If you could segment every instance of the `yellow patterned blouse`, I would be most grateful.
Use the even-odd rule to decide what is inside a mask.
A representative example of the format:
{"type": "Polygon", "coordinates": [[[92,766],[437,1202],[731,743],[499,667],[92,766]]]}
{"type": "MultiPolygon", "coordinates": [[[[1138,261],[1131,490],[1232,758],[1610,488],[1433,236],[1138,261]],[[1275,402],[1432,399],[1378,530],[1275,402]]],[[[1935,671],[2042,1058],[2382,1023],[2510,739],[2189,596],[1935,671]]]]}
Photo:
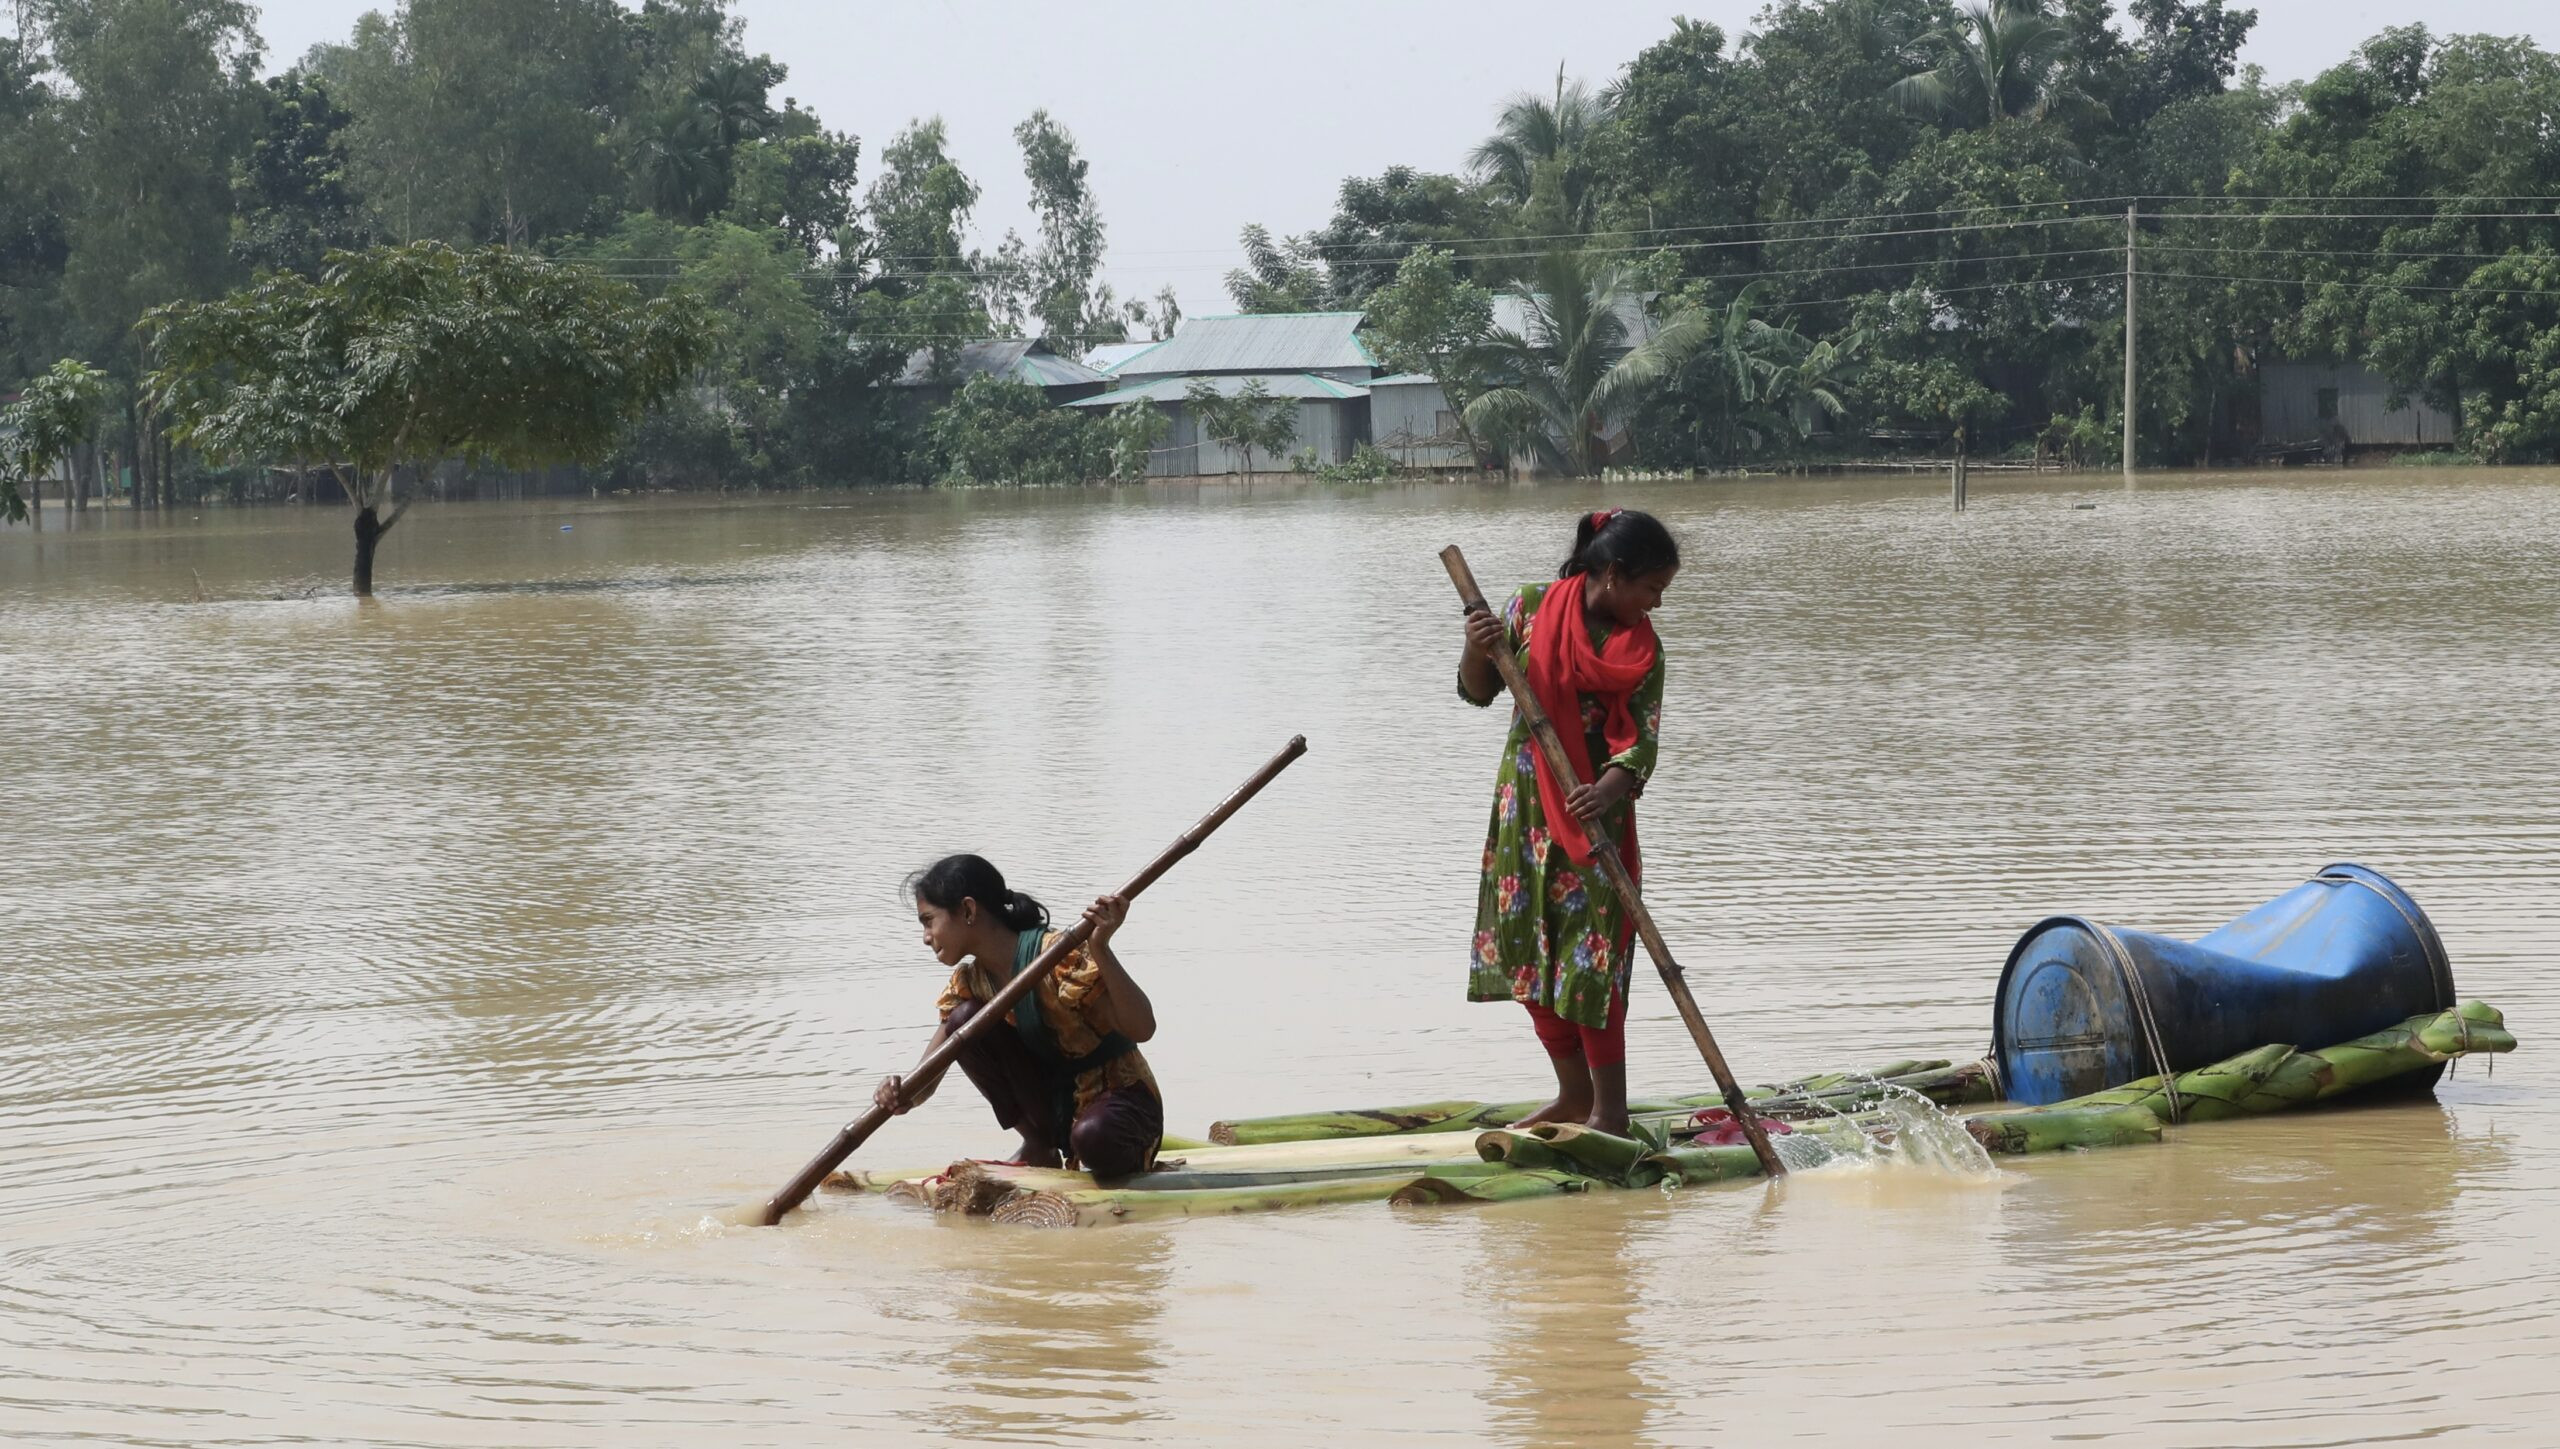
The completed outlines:
{"type": "MultiPolygon", "coordinates": [[[[1090,950],[1081,946],[1032,989],[1062,1057],[1075,1058],[1096,1051],[1110,1026],[1108,987],[1090,950]]],[[[1140,1050],[1133,1046],[1129,1050],[1078,1075],[1075,1084],[1075,1110],[1079,1116],[1104,1094],[1132,1083],[1144,1083],[1162,1102],[1162,1094],[1140,1050]]],[[[1011,976],[998,977],[973,960],[955,969],[938,1002],[937,1015],[946,1016],[963,1001],[988,1002],[1011,976]]],[[[1061,933],[1047,932],[1039,948],[1045,952],[1061,933]]]]}

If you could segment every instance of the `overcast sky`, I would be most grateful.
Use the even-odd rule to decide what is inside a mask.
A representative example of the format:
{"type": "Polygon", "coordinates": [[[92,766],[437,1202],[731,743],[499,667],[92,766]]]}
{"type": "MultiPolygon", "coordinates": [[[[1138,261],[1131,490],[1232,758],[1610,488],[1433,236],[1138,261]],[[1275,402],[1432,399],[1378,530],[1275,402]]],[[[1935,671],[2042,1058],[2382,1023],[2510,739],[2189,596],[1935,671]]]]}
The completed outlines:
{"type": "MultiPolygon", "coordinates": [[[[1342,178],[1399,164],[1454,172],[1510,92],[1549,87],[1559,60],[1569,73],[1601,84],[1684,14],[1742,32],[1761,0],[1662,5],[1615,0],[1560,7],[1551,0],[1291,0],[1287,5],[1124,0],[1080,7],[997,0],[907,0],[889,6],[834,0],[741,0],[747,43],[790,67],[782,91],[862,139],[865,187],[882,143],[913,116],[942,115],[957,159],[985,191],[976,220],[982,244],[1031,225],[1012,125],[1043,106],[1079,139],[1110,233],[1109,281],[1125,296],[1173,284],[1187,313],[1231,311],[1219,278],[1237,261],[1237,229],[1254,220],[1287,234],[1322,224],[1342,178]]],[[[2280,82],[2316,74],[2383,27],[2421,19],[2437,32],[2524,34],[2560,49],[2560,7],[2547,0],[2432,0],[2424,6],[2351,0],[2258,0],[2259,23],[2243,57],[2280,82]]],[[[319,41],[342,39],[375,0],[260,0],[271,68],[283,68],[319,41]]]]}

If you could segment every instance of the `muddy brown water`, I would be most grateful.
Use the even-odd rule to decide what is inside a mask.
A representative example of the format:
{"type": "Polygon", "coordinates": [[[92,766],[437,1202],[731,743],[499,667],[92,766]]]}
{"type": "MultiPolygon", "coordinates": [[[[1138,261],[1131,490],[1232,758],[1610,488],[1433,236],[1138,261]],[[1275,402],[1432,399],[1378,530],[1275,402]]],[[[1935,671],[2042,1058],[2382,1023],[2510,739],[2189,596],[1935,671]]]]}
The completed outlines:
{"type": "MultiPolygon", "coordinates": [[[[386,542],[377,607],[342,598],[348,516],[267,509],[0,536],[0,1439],[11,1444],[533,1446],[861,1443],[2327,1445],[2406,1439],[2535,1443],[2560,1411],[2559,937],[2560,473],[2427,471],[2018,482],[1983,478],[1960,519],[1930,480],[1348,491],[1271,487],[422,507],[386,542]],[[2502,1006],[2525,1049],[2417,1101],[2180,1131],[2168,1145],[2015,1164],[1989,1184],[1877,1171],[1471,1211],[1365,1207],[1044,1236],[832,1197],[783,1232],[721,1223],[774,1188],[920,1046],[936,983],[895,884],[942,850],[983,849],[1055,906],[1124,877],[1295,731],[1313,753],[1138,906],[1121,944],[1165,1024],[1153,1056],[1178,1130],[1225,1115],[1531,1091],[1544,1070],[1518,1012],[1459,999],[1476,858],[1501,721],[1453,698],[1454,605],[1433,551],[1459,541],[1490,589],[1551,572],[1573,514],[1600,499],[1662,512],[1690,549],[1661,621],[1671,654],[1665,762],[1643,806],[1651,897],[1746,1077],[1985,1047],[1996,970],[2020,930],[2061,909],[2195,933],[2342,858],[2392,872],[2434,916],[2464,992],[2502,1006]]],[[[874,1165],[929,1165],[1004,1145],[959,1083],[865,1149],[874,1165]]],[[[1657,984],[1641,983],[1632,1038],[1638,1089],[1705,1085],[1657,984]]]]}

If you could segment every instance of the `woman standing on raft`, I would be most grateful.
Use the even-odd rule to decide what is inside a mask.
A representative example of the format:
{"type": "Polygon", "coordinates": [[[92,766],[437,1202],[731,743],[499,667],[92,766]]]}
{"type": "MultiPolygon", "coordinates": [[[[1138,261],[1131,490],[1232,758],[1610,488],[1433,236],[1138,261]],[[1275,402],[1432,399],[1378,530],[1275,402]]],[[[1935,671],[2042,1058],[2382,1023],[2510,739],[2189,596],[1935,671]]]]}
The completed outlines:
{"type": "MultiPolygon", "coordinates": [[[[1128,912],[1125,898],[1104,895],[1083,913],[1094,929],[1086,942],[1025,993],[1013,1010],[1009,1029],[986,1030],[967,1043],[954,1060],[993,1107],[999,1126],[1020,1131],[1019,1165],[1077,1166],[1106,1179],[1150,1168],[1161,1141],[1164,1121],[1160,1093],[1138,1045],[1157,1030],[1150,1000],[1120,964],[1109,943],[1128,912]]],[[[1026,894],[1009,890],[999,870],[979,855],[953,855],[919,872],[908,882],[926,947],[953,972],[938,1004],[942,1022],[927,1050],[937,1047],[1055,940],[1045,908],[1026,894]]],[[[909,1083],[889,1076],[875,1092],[875,1104],[901,1114],[931,1097],[943,1073],[909,1083]]]]}
{"type": "Polygon", "coordinates": [[[1556,583],[1524,586],[1499,616],[1470,610],[1457,690],[1469,703],[1487,707],[1503,690],[1493,651],[1513,650],[1585,785],[1566,792],[1548,770],[1516,708],[1501,761],[1487,843],[1469,977],[1469,1000],[1516,1000],[1525,1005],[1557,1075],[1557,1098],[1523,1120],[1579,1122],[1622,1136],[1628,1129],[1624,1033],[1635,933],[1624,903],[1594,866],[1588,830],[1605,830],[1616,842],[1630,874],[1641,880],[1632,805],[1654,769],[1664,680],[1663,654],[1649,619],[1680,567],[1677,545],[1661,522],[1642,512],[1614,509],[1585,516],[1556,583]]]}

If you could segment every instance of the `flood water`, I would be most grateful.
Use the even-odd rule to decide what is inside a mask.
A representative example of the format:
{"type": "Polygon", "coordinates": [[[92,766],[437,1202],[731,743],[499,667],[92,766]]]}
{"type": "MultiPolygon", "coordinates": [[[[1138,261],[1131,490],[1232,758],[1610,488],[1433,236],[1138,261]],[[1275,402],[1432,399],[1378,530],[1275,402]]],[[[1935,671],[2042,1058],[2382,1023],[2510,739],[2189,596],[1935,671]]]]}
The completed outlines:
{"type": "MultiPolygon", "coordinates": [[[[2426,471],[1979,481],[1962,517],[1930,479],[1596,487],[1216,488],[421,507],[384,543],[379,604],[347,600],[348,515],[271,508],[0,535],[0,1436],[7,1444],[650,1446],[918,1443],[2315,1446],[2413,1439],[2541,1443],[2560,1407],[2560,985],[2560,473],[2426,471]],[[1312,753],[1137,905],[1118,945],[1164,1023],[1150,1051],[1178,1132],[1222,1116],[1534,1091],[1547,1072],[1519,1011],[1461,1000],[1476,860],[1503,721],[1455,700],[1456,607],[1434,551],[1459,541],[1490,589],[1553,573],[1575,513],[1602,501],[1661,512],[1691,559],[1659,619],[1670,655],[1664,762],[1643,804],[1649,896],[1745,1078],[1986,1048],[1995,976],[2017,934],[2057,910],[2194,934],[2343,859],[2392,873],[2434,917],[2463,993],[2503,1007],[2523,1049],[2450,1075],[2433,1099],[2176,1130],[2168,1144],[2009,1164],[1991,1184],[1876,1171],[1466,1210],[1339,1209],[1048,1235],[830,1196],[779,1232],[722,1223],[775,1188],[922,1047],[940,974],[917,944],[898,879],[943,851],[980,849],[1056,907],[1125,878],[1295,732],[1312,753]]],[[[1007,1146],[958,1077],[861,1160],[921,1168],[1007,1146]]],[[[1707,1086],[1658,984],[1640,973],[1631,1036],[1639,1092],[1707,1086]]]]}

